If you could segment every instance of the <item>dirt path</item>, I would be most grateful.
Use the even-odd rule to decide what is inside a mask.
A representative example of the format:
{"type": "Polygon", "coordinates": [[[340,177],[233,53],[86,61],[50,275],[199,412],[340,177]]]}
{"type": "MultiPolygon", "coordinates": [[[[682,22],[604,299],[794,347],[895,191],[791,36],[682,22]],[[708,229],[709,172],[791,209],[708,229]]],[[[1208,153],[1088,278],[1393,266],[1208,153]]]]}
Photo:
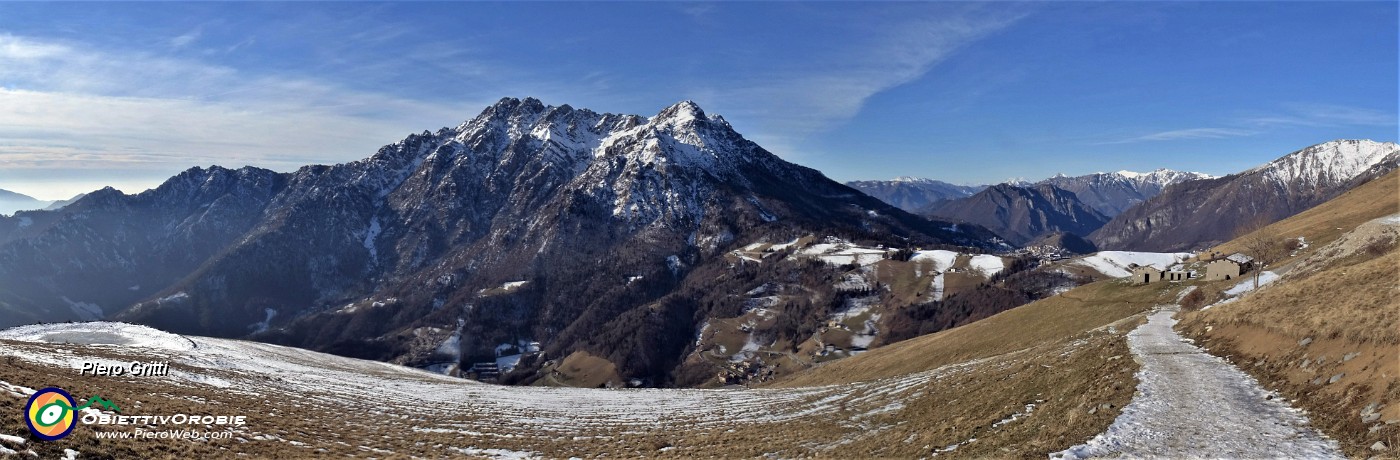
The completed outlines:
{"type": "Polygon", "coordinates": [[[1325,438],[1309,425],[1304,415],[1258,385],[1254,379],[1228,363],[1183,340],[1171,327],[1176,323],[1174,307],[1151,314],[1148,323],[1131,332],[1127,339],[1135,358],[1140,361],[1138,393],[1106,432],[1087,442],[1051,456],[1057,458],[1118,457],[1212,458],[1343,458],[1336,442],[1325,438]]]}

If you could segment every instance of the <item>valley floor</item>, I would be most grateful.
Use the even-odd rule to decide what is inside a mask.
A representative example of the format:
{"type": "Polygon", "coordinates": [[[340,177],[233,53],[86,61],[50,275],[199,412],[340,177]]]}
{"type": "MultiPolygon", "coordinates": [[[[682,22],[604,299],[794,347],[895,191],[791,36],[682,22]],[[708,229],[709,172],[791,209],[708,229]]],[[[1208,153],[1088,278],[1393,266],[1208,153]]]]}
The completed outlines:
{"type": "Polygon", "coordinates": [[[1319,434],[1299,410],[1291,407],[1274,393],[1264,389],[1252,378],[1231,364],[1188,342],[1174,331],[1176,308],[1168,308],[1150,315],[1149,322],[1128,335],[1129,347],[1140,363],[1138,394],[1106,432],[1083,444],[1051,456],[1070,459],[1108,456],[1186,458],[1269,458],[1283,454],[1296,458],[1344,458],[1335,442],[1319,434]]]}

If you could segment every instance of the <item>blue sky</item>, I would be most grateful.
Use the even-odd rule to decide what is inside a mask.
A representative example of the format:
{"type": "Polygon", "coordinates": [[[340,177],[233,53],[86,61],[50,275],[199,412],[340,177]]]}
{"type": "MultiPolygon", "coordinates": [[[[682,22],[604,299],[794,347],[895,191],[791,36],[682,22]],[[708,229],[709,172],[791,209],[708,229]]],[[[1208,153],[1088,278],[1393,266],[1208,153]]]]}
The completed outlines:
{"type": "Polygon", "coordinates": [[[411,133],[459,124],[502,96],[535,96],[550,104],[650,115],[679,100],[694,99],[709,112],[723,114],[741,133],[791,161],[817,168],[836,180],[924,176],[965,184],[1125,169],[1172,168],[1227,175],[1312,144],[1339,138],[1397,139],[1397,6],[1396,2],[1019,3],[720,3],[178,3],[106,4],[0,3],[0,187],[52,200],[109,184],[136,193],[191,165],[251,165],[286,171],[308,163],[336,163],[362,158],[411,133]]]}

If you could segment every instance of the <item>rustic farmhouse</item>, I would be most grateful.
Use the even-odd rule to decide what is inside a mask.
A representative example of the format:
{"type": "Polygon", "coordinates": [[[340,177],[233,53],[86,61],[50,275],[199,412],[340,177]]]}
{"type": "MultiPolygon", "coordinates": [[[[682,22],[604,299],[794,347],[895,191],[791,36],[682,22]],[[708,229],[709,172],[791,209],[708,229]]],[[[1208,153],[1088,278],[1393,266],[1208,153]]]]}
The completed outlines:
{"type": "Polygon", "coordinates": [[[1146,284],[1158,281],[1182,281],[1190,279],[1194,277],[1194,272],[1179,270],[1177,266],[1170,270],[1161,270],[1149,265],[1139,266],[1135,265],[1131,267],[1132,273],[1131,278],[1135,284],[1146,284]]]}
{"type": "Polygon", "coordinates": [[[1227,257],[1214,259],[1206,264],[1206,279],[1211,281],[1218,280],[1229,280],[1237,278],[1251,269],[1253,265],[1253,258],[1238,252],[1227,257]]]}

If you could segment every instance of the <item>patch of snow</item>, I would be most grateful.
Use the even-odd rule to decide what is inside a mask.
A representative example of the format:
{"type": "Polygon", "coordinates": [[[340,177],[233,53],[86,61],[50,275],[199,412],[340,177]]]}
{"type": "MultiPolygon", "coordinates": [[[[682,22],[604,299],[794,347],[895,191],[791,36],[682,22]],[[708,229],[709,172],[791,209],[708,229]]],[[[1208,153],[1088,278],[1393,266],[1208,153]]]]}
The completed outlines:
{"type": "Polygon", "coordinates": [[[1158,269],[1165,269],[1180,262],[1194,255],[1190,253],[1167,253],[1120,251],[1102,251],[1083,257],[1073,263],[1093,269],[1109,277],[1118,278],[1131,276],[1131,265],[1146,266],[1151,266],[1158,269]]]}
{"type": "Polygon", "coordinates": [[[846,302],[846,308],[839,312],[833,313],[832,318],[841,321],[857,317],[867,313],[870,309],[879,304],[879,295],[870,296],[850,299],[846,302]]]}
{"type": "Polygon", "coordinates": [[[1172,328],[1176,322],[1173,309],[1165,309],[1151,315],[1148,322],[1128,334],[1129,348],[1142,365],[1136,376],[1139,382],[1137,394],[1108,429],[1087,442],[1050,455],[1050,458],[1075,459],[1094,457],[1214,458],[1276,458],[1282,453],[1294,458],[1343,458],[1336,443],[1309,427],[1307,418],[1299,411],[1260,387],[1254,379],[1220,358],[1184,341],[1172,328]]]}
{"type": "MultiPolygon", "coordinates": [[[[1225,296],[1236,297],[1255,289],[1255,281],[1253,276],[1246,275],[1239,278],[1245,280],[1230,288],[1224,291],[1225,296]]],[[[1258,282],[1261,287],[1278,279],[1280,276],[1274,272],[1270,271],[1258,272],[1258,282]]]]}
{"type": "Polygon", "coordinates": [[[861,266],[869,265],[884,260],[886,252],[884,249],[864,247],[835,238],[829,237],[821,243],[811,245],[798,252],[799,255],[815,257],[831,265],[844,265],[853,264],[861,266]]]}
{"type": "Polygon", "coordinates": [[[942,301],[945,291],[945,286],[944,273],[937,273],[934,278],[931,285],[931,294],[934,301],[942,301]]]}
{"type": "Polygon", "coordinates": [[[178,292],[178,293],[165,297],[158,299],[158,303],[165,303],[181,301],[188,299],[189,295],[185,292],[178,292]]]}
{"type": "Polygon", "coordinates": [[[194,348],[192,341],[182,336],[139,325],[109,322],[91,322],[87,323],[61,323],[20,326],[0,331],[0,338],[18,341],[61,344],[68,343],[95,346],[113,346],[184,351],[194,348]]]}
{"type": "Polygon", "coordinates": [[[996,428],[1014,422],[1031,414],[1037,406],[1037,403],[1043,403],[1043,400],[1038,400],[1034,403],[1027,403],[1024,407],[1023,411],[1014,413],[1003,419],[993,423],[991,428],[996,428]]]}
{"type": "Polygon", "coordinates": [[[376,239],[382,232],[382,228],[377,215],[372,218],[366,231],[366,235],[363,241],[363,247],[368,251],[371,260],[377,260],[377,252],[376,239]]]}
{"type": "Polygon", "coordinates": [[[911,262],[931,262],[933,265],[932,270],[936,272],[942,272],[953,266],[959,253],[951,251],[943,250],[931,250],[929,251],[917,251],[910,259],[911,262]]]}
{"type": "Polygon", "coordinates": [[[1395,214],[1378,219],[1378,222],[1385,225],[1400,225],[1400,213],[1395,214]]]}
{"type": "Polygon", "coordinates": [[[2,434],[0,434],[0,442],[6,442],[17,445],[21,445],[25,444],[26,440],[25,438],[17,436],[2,434]]]}
{"type": "Polygon", "coordinates": [[[979,254],[972,257],[969,262],[969,266],[973,269],[982,272],[984,276],[989,277],[993,276],[997,273],[1005,269],[1004,261],[1000,257],[992,255],[979,254]]]}
{"type": "Polygon", "coordinates": [[[851,291],[867,291],[873,288],[861,273],[853,272],[844,275],[841,280],[833,286],[838,291],[846,292],[851,291]]]}
{"type": "Polygon", "coordinates": [[[769,249],[771,251],[783,251],[796,245],[800,240],[800,238],[796,238],[791,241],[786,243],[772,245],[769,249]]]}
{"type": "Polygon", "coordinates": [[[666,258],[666,262],[667,266],[670,270],[673,276],[678,276],[680,272],[685,266],[677,255],[671,255],[666,258]]]}
{"type": "Polygon", "coordinates": [[[486,449],[482,449],[474,447],[458,448],[460,447],[452,447],[451,449],[457,452],[468,456],[507,460],[519,460],[541,458],[540,454],[534,452],[518,451],[492,448],[486,449]]]}

